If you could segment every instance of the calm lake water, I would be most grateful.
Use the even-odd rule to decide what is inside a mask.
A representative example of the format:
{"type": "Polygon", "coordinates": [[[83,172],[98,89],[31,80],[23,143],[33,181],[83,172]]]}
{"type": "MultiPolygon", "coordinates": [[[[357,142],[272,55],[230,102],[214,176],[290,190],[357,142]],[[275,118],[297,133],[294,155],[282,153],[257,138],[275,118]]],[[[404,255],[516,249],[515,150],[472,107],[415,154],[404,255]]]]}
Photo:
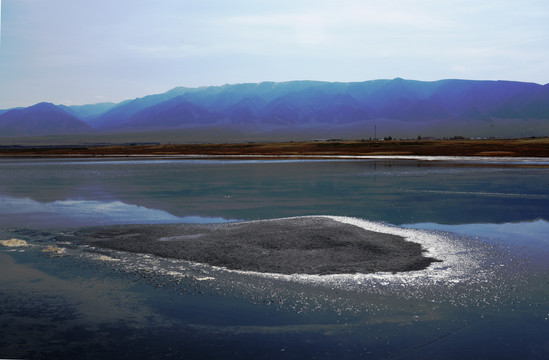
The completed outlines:
{"type": "Polygon", "coordinates": [[[509,159],[505,161],[455,159],[444,161],[402,159],[311,160],[274,160],[144,159],[124,158],[116,159],[0,159],[0,239],[25,239],[30,247],[0,247],[1,287],[0,358],[165,358],[169,356],[190,358],[391,359],[456,358],[547,359],[549,348],[549,159],[509,159]],[[139,223],[200,223],[281,218],[324,214],[374,230],[400,234],[421,243],[431,255],[443,260],[427,270],[405,274],[352,275],[327,277],[282,277],[237,273],[146,256],[91,251],[83,246],[55,243],[55,235],[71,227],[139,223]],[[66,246],[66,253],[43,252],[49,245],[66,246]]]}

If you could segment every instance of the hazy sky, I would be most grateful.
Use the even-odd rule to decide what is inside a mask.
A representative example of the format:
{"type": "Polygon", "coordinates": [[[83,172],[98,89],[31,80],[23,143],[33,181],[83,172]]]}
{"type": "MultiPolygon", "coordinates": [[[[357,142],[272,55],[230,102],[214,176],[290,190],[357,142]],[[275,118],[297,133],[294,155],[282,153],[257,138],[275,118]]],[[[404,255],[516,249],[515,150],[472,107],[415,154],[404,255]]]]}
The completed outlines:
{"type": "Polygon", "coordinates": [[[400,77],[419,80],[435,80],[449,78],[528,81],[544,84],[549,82],[549,0],[278,0],[274,1],[242,0],[2,0],[1,6],[0,85],[0,109],[46,101],[68,105],[122,100],[166,91],[176,86],[196,87],[229,83],[296,80],[355,81],[400,77]]]}

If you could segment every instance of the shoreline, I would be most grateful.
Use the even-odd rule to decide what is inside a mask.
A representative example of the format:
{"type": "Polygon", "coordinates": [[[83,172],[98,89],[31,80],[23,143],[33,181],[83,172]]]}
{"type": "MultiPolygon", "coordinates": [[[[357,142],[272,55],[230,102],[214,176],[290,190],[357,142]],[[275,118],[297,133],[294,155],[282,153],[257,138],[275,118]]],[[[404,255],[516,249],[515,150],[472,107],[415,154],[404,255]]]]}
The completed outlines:
{"type": "Polygon", "coordinates": [[[186,144],[140,144],[110,145],[50,145],[44,146],[18,145],[0,146],[0,158],[15,157],[72,157],[76,158],[113,157],[140,157],[144,158],[175,157],[185,158],[196,157],[222,158],[226,157],[275,158],[307,158],[374,157],[384,156],[389,157],[413,157],[417,156],[444,157],[515,158],[519,157],[530,158],[549,158],[549,138],[527,138],[529,139],[459,140],[400,140],[328,141],[228,143],[186,144]]]}

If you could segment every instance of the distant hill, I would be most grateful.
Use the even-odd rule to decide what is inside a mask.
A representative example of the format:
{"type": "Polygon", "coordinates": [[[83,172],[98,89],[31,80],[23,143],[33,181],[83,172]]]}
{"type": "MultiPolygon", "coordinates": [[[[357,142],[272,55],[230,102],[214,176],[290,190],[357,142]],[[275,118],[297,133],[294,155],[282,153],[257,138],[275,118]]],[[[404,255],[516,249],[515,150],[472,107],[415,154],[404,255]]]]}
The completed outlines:
{"type": "Polygon", "coordinates": [[[59,107],[49,103],[39,103],[27,108],[10,110],[0,115],[0,137],[21,136],[31,136],[54,135],[61,134],[65,135],[90,133],[94,130],[88,124],[63,110],[59,107]]]}
{"type": "MultiPolygon", "coordinates": [[[[268,82],[193,88],[175,88],[163,94],[152,95],[116,104],[97,104],[88,108],[70,109],[70,113],[77,116],[99,132],[128,133],[172,130],[196,134],[210,131],[220,138],[238,135],[239,139],[245,138],[280,139],[345,138],[397,137],[410,138],[419,136],[516,137],[549,135],[549,85],[506,81],[443,80],[431,82],[397,79],[342,83],[312,81],[268,82]]],[[[9,112],[0,116],[1,121],[9,112]]],[[[6,135],[0,127],[0,134],[6,135]]]]}

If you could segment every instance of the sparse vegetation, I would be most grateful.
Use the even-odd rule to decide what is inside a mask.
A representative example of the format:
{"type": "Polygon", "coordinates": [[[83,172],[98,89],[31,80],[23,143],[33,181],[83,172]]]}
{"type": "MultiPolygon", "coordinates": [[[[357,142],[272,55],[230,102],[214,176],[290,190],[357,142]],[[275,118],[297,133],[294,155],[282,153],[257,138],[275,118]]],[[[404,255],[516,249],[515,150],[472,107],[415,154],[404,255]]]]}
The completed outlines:
{"type": "Polygon", "coordinates": [[[549,138],[503,139],[489,139],[473,140],[465,139],[435,140],[431,139],[413,140],[395,140],[387,138],[383,141],[366,141],[362,140],[344,141],[273,142],[255,143],[165,144],[142,144],[98,146],[14,146],[0,148],[0,156],[76,156],[87,157],[92,156],[167,155],[204,155],[219,156],[242,155],[302,156],[315,155],[321,156],[344,155],[352,156],[365,155],[418,155],[441,156],[508,156],[549,157],[549,138]]]}

